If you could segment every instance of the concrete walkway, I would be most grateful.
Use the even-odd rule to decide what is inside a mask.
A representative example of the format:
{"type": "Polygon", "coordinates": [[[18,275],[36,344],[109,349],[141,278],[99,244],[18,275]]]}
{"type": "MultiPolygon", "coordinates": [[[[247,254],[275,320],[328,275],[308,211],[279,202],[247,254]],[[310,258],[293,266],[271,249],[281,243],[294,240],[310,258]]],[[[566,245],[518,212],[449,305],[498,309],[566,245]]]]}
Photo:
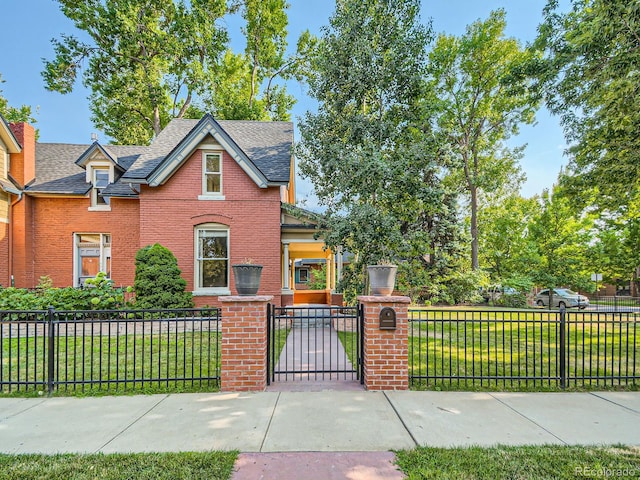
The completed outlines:
{"type": "Polygon", "coordinates": [[[43,398],[0,398],[0,451],[6,453],[199,451],[236,449],[246,452],[355,451],[382,451],[427,446],[558,444],[607,444],[616,443],[640,445],[640,392],[559,393],[377,392],[308,392],[212,393],[76,398],[65,397],[43,398]]]}
{"type": "Polygon", "coordinates": [[[268,456],[255,457],[256,453],[279,453],[270,464],[276,466],[278,459],[295,457],[294,452],[305,452],[294,465],[322,473],[321,464],[327,469],[324,478],[392,478],[387,470],[394,456],[385,452],[397,449],[409,449],[418,445],[433,446],[568,444],[596,445],[617,443],[640,446],[640,392],[558,393],[506,393],[325,391],[314,392],[211,393],[77,398],[0,398],[0,452],[13,454],[74,452],[89,453],[237,450],[242,452],[234,479],[256,478],[254,469],[267,472],[268,456]],[[348,456],[354,452],[369,452],[362,455],[348,456]],[[366,476],[358,477],[356,471],[365,472],[366,476]],[[334,470],[337,476],[328,476],[334,470]],[[348,470],[350,477],[342,476],[348,470]]]}

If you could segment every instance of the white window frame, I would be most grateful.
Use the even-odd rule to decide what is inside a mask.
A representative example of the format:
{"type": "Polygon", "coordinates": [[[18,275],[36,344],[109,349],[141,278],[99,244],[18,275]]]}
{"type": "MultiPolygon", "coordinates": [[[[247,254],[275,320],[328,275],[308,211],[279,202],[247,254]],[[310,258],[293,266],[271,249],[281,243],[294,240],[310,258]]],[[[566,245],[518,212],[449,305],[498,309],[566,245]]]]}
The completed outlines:
{"type": "Polygon", "coordinates": [[[108,264],[112,264],[112,235],[109,233],[85,232],[78,232],[73,235],[73,283],[75,287],[83,286],[83,280],[87,280],[82,276],[81,265],[81,258],[83,257],[80,252],[81,244],[80,240],[83,235],[90,235],[99,236],[99,271],[107,274],[107,278],[111,278],[111,268],[108,268],[108,264]]]}
{"type": "Polygon", "coordinates": [[[230,256],[230,231],[228,226],[220,224],[211,223],[195,226],[194,231],[194,295],[230,295],[230,273],[231,267],[230,256]],[[227,264],[226,275],[226,286],[218,287],[203,287],[200,280],[202,264],[200,262],[206,259],[200,258],[200,232],[217,232],[224,233],[226,237],[226,258],[219,260],[226,260],[227,264]]]}
{"type": "Polygon", "coordinates": [[[92,166],[89,172],[92,186],[91,195],[91,204],[89,210],[92,211],[110,211],[111,207],[109,201],[104,199],[105,203],[99,203],[99,195],[102,189],[107,187],[97,187],[97,176],[98,172],[102,173],[106,172],[108,176],[108,181],[107,185],[113,182],[113,169],[108,166],[101,166],[92,166]]]}
{"type": "Polygon", "coordinates": [[[224,185],[223,162],[223,150],[216,150],[208,149],[206,150],[202,150],[201,154],[202,168],[202,193],[198,196],[199,200],[224,200],[224,185]],[[207,175],[218,175],[220,178],[220,192],[209,192],[207,189],[207,175]],[[207,157],[210,155],[215,155],[219,157],[219,172],[207,172],[207,157]]]}

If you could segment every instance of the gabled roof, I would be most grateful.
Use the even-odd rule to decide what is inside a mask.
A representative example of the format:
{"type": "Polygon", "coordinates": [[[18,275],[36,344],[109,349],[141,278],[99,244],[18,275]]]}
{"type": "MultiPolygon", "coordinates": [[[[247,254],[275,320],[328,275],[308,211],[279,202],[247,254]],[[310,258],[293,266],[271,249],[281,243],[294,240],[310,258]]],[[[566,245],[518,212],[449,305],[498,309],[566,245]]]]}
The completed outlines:
{"type": "Polygon", "coordinates": [[[18,153],[23,149],[19,143],[13,133],[9,127],[8,123],[4,117],[0,113],[0,139],[7,147],[9,153],[18,153]]]}
{"type": "Polygon", "coordinates": [[[201,120],[187,119],[173,119],[149,146],[131,146],[88,144],[36,143],[36,180],[25,190],[30,193],[84,195],[89,192],[91,185],[87,183],[84,168],[97,150],[110,161],[121,175],[103,191],[104,196],[136,197],[140,189],[135,184],[161,185],[175,172],[202,140],[211,137],[229,153],[256,183],[262,187],[287,184],[290,178],[293,138],[293,125],[289,122],[217,121],[210,115],[205,115],[201,120]]]}
{"type": "MultiPolygon", "coordinates": [[[[95,151],[94,145],[67,144],[55,143],[36,143],[36,180],[25,190],[30,193],[62,194],[71,195],[84,195],[89,192],[91,185],[86,182],[86,173],[76,162],[95,151]]],[[[126,146],[110,145],[107,150],[100,146],[100,150],[111,157],[120,167],[122,172],[129,167],[146,147],[142,146],[126,146]]]]}
{"type": "Polygon", "coordinates": [[[147,152],[141,155],[122,178],[135,183],[147,183],[152,186],[162,185],[182,165],[198,145],[209,136],[224,148],[253,180],[261,187],[286,184],[289,180],[292,154],[291,150],[293,142],[293,125],[289,122],[225,121],[217,121],[209,113],[200,120],[186,119],[173,119],[151,144],[147,152]]]}
{"type": "Polygon", "coordinates": [[[75,163],[82,168],[86,168],[87,163],[88,163],[92,160],[92,156],[97,152],[99,152],[109,161],[122,173],[127,169],[118,163],[118,155],[111,151],[112,147],[104,147],[97,142],[92,143],[84,153],[77,159],[75,163]]]}

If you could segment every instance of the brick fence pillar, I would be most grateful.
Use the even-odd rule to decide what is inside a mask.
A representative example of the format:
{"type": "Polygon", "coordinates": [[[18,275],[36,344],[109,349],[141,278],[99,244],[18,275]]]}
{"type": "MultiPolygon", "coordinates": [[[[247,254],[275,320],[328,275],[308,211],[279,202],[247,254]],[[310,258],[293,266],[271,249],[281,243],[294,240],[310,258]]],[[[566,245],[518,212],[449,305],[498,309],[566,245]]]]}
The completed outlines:
{"type": "Polygon", "coordinates": [[[218,297],[221,304],[221,391],[264,391],[266,387],[267,375],[267,303],[272,300],[273,296],[234,296],[218,297]]]}
{"type": "Polygon", "coordinates": [[[358,301],[363,306],[364,314],[363,343],[364,343],[363,364],[364,385],[367,390],[407,390],[409,385],[408,370],[408,306],[411,298],[402,296],[359,296],[358,301]],[[392,308],[395,313],[396,324],[395,329],[380,329],[380,313],[384,307],[392,308]]]}

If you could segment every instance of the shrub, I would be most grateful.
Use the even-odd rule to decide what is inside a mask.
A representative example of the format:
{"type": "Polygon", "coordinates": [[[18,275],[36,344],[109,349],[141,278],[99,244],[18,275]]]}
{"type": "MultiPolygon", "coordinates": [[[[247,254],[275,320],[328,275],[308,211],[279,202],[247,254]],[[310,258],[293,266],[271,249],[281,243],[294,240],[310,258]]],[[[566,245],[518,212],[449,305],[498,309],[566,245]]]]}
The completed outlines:
{"type": "Polygon", "coordinates": [[[33,290],[14,288],[0,289],[0,310],[46,310],[50,305],[57,310],[105,310],[118,309],[124,307],[124,289],[113,287],[113,282],[107,278],[105,273],[101,272],[93,279],[87,280],[85,288],[66,287],[62,288],[54,288],[50,277],[46,276],[41,277],[38,286],[33,290]]]}
{"type": "Polygon", "coordinates": [[[186,291],[186,281],[180,276],[181,272],[177,264],[177,259],[170,250],[157,243],[151,246],[144,247],[136,253],[136,269],[134,287],[136,296],[135,307],[142,309],[165,308],[190,308],[194,306],[191,293],[186,291]]]}

